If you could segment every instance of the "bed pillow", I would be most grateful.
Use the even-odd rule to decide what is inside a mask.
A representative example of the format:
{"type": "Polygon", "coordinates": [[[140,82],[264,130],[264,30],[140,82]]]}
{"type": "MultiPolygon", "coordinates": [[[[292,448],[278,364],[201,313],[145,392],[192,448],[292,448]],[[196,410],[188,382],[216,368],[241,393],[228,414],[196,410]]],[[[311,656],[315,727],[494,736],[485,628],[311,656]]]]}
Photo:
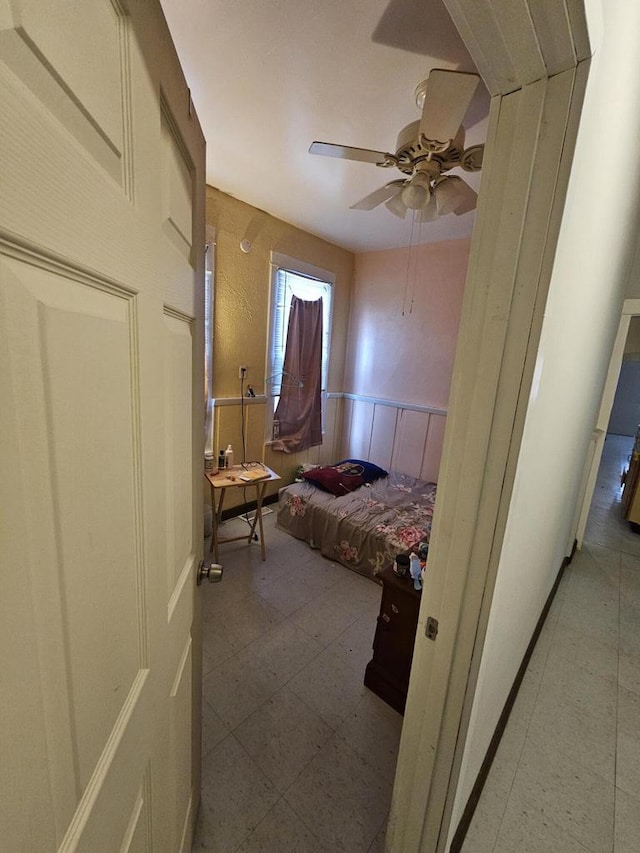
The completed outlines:
{"type": "Polygon", "coordinates": [[[365,482],[361,466],[350,462],[343,462],[333,466],[321,466],[302,473],[302,478],[323,490],[337,496],[346,494],[355,490],[365,482]]]}
{"type": "Polygon", "coordinates": [[[378,479],[388,476],[388,472],[375,464],[364,460],[354,459],[349,459],[336,464],[341,465],[349,464],[359,466],[361,467],[362,471],[361,471],[364,482],[369,483],[373,482],[378,479]]]}

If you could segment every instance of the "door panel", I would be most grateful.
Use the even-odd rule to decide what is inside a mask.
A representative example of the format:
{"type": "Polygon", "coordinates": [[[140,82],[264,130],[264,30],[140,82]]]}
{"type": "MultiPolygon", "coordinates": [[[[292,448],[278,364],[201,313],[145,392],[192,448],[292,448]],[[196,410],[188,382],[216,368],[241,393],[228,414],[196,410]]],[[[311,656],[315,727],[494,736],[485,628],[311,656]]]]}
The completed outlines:
{"type": "Polygon", "coordinates": [[[198,798],[199,641],[194,572],[202,551],[201,492],[203,267],[204,263],[204,142],[157,2],[17,0],[0,4],[0,181],[0,470],[1,646],[10,664],[1,668],[0,739],[4,770],[0,798],[3,845],[15,851],[159,852],[188,849],[198,798]]]}
{"type": "Polygon", "coordinates": [[[192,247],[192,198],[193,192],[190,166],[183,141],[166,105],[162,113],[163,169],[163,195],[162,202],[164,214],[163,228],[168,238],[173,242],[177,249],[189,259],[192,247]]]}
{"type": "Polygon", "coordinates": [[[131,117],[128,93],[128,44],[129,30],[126,17],[109,2],[88,4],[78,0],[68,0],[63,9],[53,0],[16,0],[5,14],[0,31],[0,48],[4,63],[47,113],[57,121],[114,180],[123,183],[125,154],[130,154],[126,145],[131,117]],[[74,34],[81,36],[72,50],[68,50],[68,42],[74,34]],[[50,24],[55,20],[60,22],[57,27],[50,24]]]}

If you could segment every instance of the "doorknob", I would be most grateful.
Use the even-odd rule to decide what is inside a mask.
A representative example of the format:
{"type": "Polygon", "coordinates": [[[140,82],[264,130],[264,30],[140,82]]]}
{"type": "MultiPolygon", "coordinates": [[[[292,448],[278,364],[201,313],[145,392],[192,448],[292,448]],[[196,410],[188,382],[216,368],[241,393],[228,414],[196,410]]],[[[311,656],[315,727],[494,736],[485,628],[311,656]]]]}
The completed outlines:
{"type": "Polygon", "coordinates": [[[197,572],[197,585],[201,585],[205,579],[212,583],[216,583],[222,581],[223,571],[223,567],[217,563],[207,564],[203,561],[200,561],[197,572]]]}

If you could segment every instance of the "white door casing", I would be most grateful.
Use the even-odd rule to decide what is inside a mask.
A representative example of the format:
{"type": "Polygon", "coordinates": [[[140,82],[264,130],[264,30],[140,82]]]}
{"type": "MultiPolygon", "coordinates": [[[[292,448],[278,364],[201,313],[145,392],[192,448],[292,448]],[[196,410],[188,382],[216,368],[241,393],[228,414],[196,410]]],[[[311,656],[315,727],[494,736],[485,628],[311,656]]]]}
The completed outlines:
{"type": "Polygon", "coordinates": [[[533,383],[537,346],[557,241],[586,79],[590,46],[582,2],[516,0],[507,10],[502,0],[491,0],[480,7],[474,0],[444,1],[493,99],[449,405],[429,563],[416,636],[412,672],[386,842],[388,850],[434,853],[449,850],[455,825],[450,826],[464,747],[518,456],[529,392],[533,383]],[[428,616],[439,619],[439,632],[435,642],[424,637],[428,616]]]}
{"type": "Polygon", "coordinates": [[[199,645],[195,571],[201,555],[202,325],[204,242],[204,143],[158,2],[147,0],[0,0],[0,515],[2,688],[0,738],[3,766],[0,800],[3,847],[16,853],[53,850],[162,852],[189,849],[199,793],[199,645]]]}

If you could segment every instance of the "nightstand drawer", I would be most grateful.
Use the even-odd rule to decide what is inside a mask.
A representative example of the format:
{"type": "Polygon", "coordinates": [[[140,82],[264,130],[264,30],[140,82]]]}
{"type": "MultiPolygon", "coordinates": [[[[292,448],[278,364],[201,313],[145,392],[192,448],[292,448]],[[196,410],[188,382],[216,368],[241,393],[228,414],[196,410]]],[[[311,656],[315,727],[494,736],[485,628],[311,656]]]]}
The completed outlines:
{"type": "Polygon", "coordinates": [[[398,578],[389,566],[379,576],[383,584],[382,600],[373,643],[373,658],[367,666],[364,684],[402,714],[404,709],[410,674],[420,602],[420,592],[415,590],[410,579],[398,578]]]}

